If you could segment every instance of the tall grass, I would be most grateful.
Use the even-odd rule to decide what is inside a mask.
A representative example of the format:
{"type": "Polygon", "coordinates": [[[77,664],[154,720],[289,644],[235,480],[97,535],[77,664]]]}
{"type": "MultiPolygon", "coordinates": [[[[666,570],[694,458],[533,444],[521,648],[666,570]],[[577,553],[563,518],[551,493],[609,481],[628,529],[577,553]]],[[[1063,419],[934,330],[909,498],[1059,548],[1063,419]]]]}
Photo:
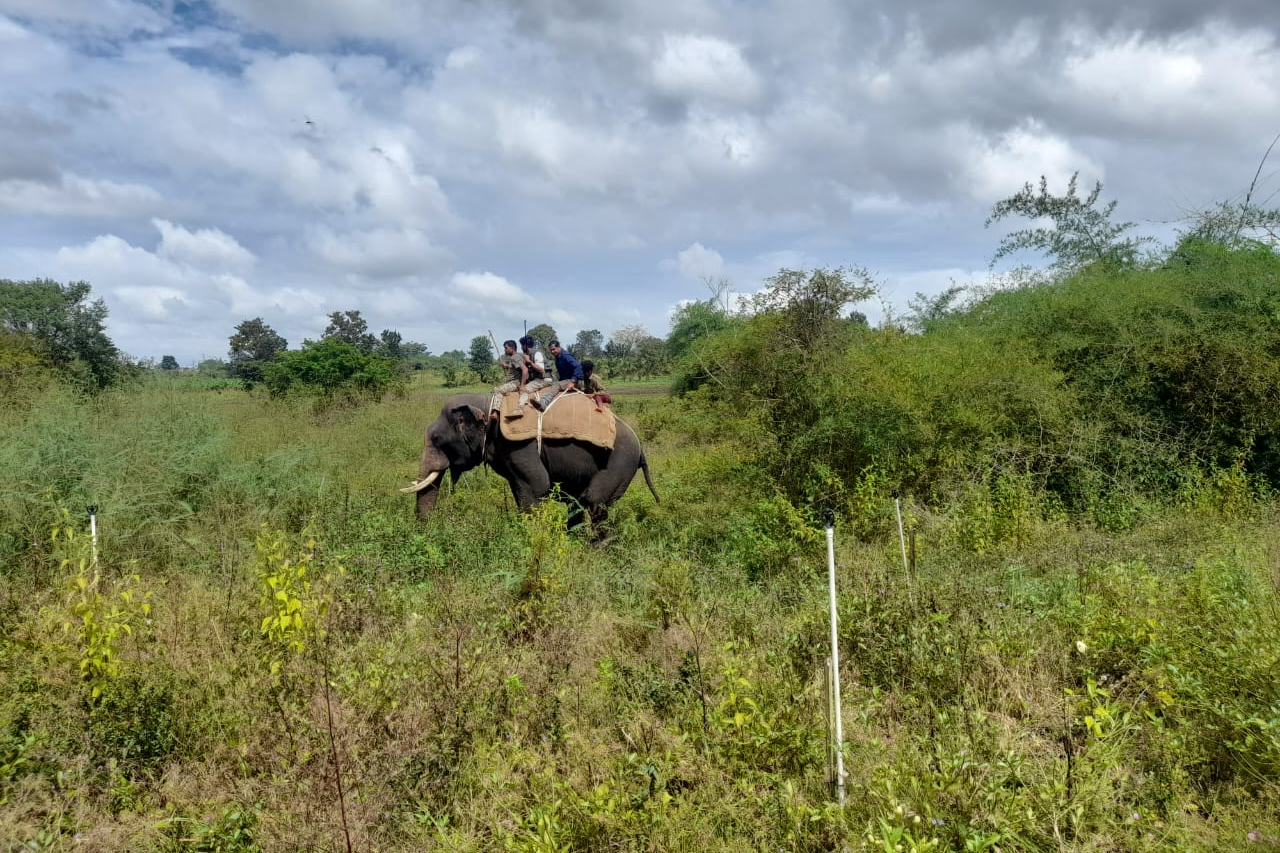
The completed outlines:
{"type": "Polygon", "coordinates": [[[418,384],[401,400],[325,413],[240,392],[158,386],[85,399],[51,392],[7,420],[0,478],[0,850],[468,850],[1228,850],[1280,844],[1280,715],[1275,510],[1247,473],[1185,482],[1180,498],[1138,512],[1125,527],[1100,528],[1045,505],[1036,485],[1015,478],[904,505],[916,559],[910,576],[902,569],[888,479],[871,473],[850,486],[839,520],[837,549],[849,804],[837,808],[823,776],[821,669],[826,634],[825,553],[818,527],[765,477],[758,436],[702,438],[690,404],[617,396],[620,411],[637,420],[664,503],[635,488],[614,508],[615,537],[606,549],[564,532],[558,504],[518,515],[502,480],[481,469],[464,476],[424,527],[395,488],[414,472],[424,426],[438,413],[442,390],[418,384]],[[112,644],[117,668],[94,688],[82,677],[87,623],[112,644]],[[99,571],[87,559],[83,506],[100,507],[99,571]],[[69,510],[79,535],[49,540],[60,507],[69,510]]]}

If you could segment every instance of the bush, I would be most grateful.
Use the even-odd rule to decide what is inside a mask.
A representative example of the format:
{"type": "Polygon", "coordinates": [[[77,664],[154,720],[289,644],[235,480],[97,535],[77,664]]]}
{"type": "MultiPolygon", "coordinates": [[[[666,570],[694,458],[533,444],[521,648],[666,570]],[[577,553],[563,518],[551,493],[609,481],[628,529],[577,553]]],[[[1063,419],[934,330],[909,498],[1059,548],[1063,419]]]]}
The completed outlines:
{"type": "Polygon", "coordinates": [[[125,769],[158,770],[178,746],[181,730],[181,700],[171,676],[128,674],[107,682],[88,715],[87,728],[97,761],[104,764],[112,760],[125,769]]]}
{"type": "Polygon", "coordinates": [[[283,353],[264,368],[264,382],[273,397],[281,397],[293,392],[318,395],[332,401],[354,401],[361,398],[381,399],[386,392],[403,380],[395,370],[392,360],[362,353],[355,347],[336,338],[329,338],[318,342],[305,342],[301,350],[283,353]]]}
{"type": "Polygon", "coordinates": [[[1092,268],[1061,282],[995,295],[955,321],[978,328],[997,347],[1017,341],[1061,373],[1082,407],[1107,436],[1092,449],[1095,465],[1129,477],[1145,489],[1175,488],[1180,469],[1203,465],[1230,466],[1242,452],[1246,469],[1280,483],[1280,307],[1280,258],[1265,247],[1235,250],[1197,240],[1185,240],[1161,268],[1118,272],[1092,268]]]}
{"type": "Polygon", "coordinates": [[[0,331],[0,417],[8,409],[24,409],[52,380],[52,369],[31,337],[0,331]]]}
{"type": "Polygon", "coordinates": [[[1004,500],[998,493],[1016,479],[1039,512],[1060,507],[1118,530],[1134,520],[1122,510],[1143,495],[1163,502],[1208,471],[1240,466],[1241,475],[1280,485],[1280,256],[1260,245],[1236,250],[1188,238],[1159,268],[1092,264],[1066,277],[995,294],[931,320],[923,334],[907,335],[892,327],[875,330],[837,315],[840,299],[863,292],[830,272],[778,274],[755,302],[756,313],[689,340],[674,385],[690,402],[740,436],[748,420],[771,435],[762,461],[787,498],[801,506],[846,505],[852,488],[873,465],[890,491],[908,491],[938,507],[960,494],[970,503],[985,489],[988,503],[1004,500]]]}

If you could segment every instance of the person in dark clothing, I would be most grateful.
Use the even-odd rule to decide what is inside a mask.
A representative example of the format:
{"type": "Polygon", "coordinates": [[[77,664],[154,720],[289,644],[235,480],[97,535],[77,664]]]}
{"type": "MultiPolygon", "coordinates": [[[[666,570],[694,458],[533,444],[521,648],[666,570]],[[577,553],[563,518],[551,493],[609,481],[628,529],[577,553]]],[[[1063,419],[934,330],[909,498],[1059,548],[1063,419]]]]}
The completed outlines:
{"type": "Polygon", "coordinates": [[[558,340],[551,340],[548,345],[548,350],[554,357],[559,381],[538,399],[533,401],[533,405],[540,410],[545,409],[559,393],[572,391],[584,381],[584,375],[582,366],[574,356],[563,348],[558,340]]]}
{"type": "Polygon", "coordinates": [[[600,379],[594,371],[594,363],[588,359],[581,362],[584,378],[581,390],[591,396],[595,402],[597,411],[602,411],[602,404],[611,404],[611,397],[605,390],[600,379]]]}
{"type": "Polygon", "coordinates": [[[528,380],[525,389],[532,395],[536,392],[555,384],[555,380],[549,376],[542,351],[536,348],[535,338],[525,334],[519,341],[525,363],[528,370],[528,380]]]}

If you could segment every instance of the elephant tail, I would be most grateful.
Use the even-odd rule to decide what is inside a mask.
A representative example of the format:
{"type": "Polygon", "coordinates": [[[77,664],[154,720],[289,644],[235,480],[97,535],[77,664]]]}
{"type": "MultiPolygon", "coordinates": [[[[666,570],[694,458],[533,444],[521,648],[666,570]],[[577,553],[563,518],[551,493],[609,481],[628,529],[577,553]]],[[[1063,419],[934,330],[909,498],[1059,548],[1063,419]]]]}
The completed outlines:
{"type": "Polygon", "coordinates": [[[655,503],[660,503],[660,499],[652,481],[649,468],[646,458],[642,450],[640,457],[639,466],[644,474],[645,481],[649,489],[655,500],[655,503]]]}

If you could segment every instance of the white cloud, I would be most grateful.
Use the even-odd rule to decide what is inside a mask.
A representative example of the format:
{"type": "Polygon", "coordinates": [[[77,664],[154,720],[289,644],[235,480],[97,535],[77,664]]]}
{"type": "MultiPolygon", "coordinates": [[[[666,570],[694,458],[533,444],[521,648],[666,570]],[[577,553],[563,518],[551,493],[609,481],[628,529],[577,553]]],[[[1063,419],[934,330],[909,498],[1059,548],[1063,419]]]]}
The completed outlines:
{"type": "Polygon", "coordinates": [[[85,25],[104,32],[119,35],[126,35],[137,31],[158,32],[166,26],[163,18],[155,11],[145,6],[126,0],[59,0],[55,4],[42,0],[0,0],[0,13],[24,19],[65,24],[85,25]]]}
{"type": "MultiPolygon", "coordinates": [[[[38,85],[52,76],[59,76],[67,72],[67,50],[53,40],[35,33],[21,26],[15,21],[0,14],[0,73],[10,87],[21,83],[38,85]]],[[[52,5],[35,0],[39,4],[45,6],[52,5]]]]}
{"type": "Polygon", "coordinates": [[[532,296],[500,275],[488,272],[460,272],[453,275],[451,280],[455,292],[465,298],[488,304],[507,305],[526,307],[534,305],[535,301],[532,296]]]}
{"type": "Polygon", "coordinates": [[[376,141],[353,159],[352,171],[360,185],[359,192],[366,198],[371,211],[380,220],[421,223],[432,221],[442,223],[451,219],[448,202],[436,179],[417,170],[412,153],[404,143],[396,138],[376,141]]]}
{"type": "Polygon", "coordinates": [[[165,320],[172,319],[184,309],[188,303],[183,292],[174,288],[158,286],[121,286],[114,289],[114,295],[137,315],[147,320],[165,320]]]}
{"type": "Polygon", "coordinates": [[[993,139],[983,137],[970,127],[960,125],[949,128],[947,134],[962,174],[962,182],[976,201],[990,203],[1017,192],[1029,180],[1045,176],[1051,186],[1064,186],[1073,173],[1079,172],[1081,185],[1087,186],[1103,178],[1103,167],[1091,158],[1073,147],[1070,141],[1049,131],[1040,122],[1030,121],[993,139]]]}
{"type": "Polygon", "coordinates": [[[549,303],[546,298],[539,298],[500,275],[489,272],[457,272],[450,278],[450,290],[459,322],[473,328],[495,330],[494,320],[500,321],[499,325],[514,328],[518,324],[533,317],[532,323],[546,321],[555,326],[572,327],[580,322],[580,316],[575,312],[549,303]]]}
{"type": "Polygon", "coordinates": [[[498,104],[493,115],[497,140],[504,154],[516,162],[532,163],[551,181],[554,193],[576,190],[603,193],[611,184],[631,178],[620,169],[624,158],[625,143],[610,134],[607,129],[571,124],[549,103],[519,103],[507,101],[498,104]]]}
{"type": "Polygon", "coordinates": [[[704,246],[700,242],[696,242],[677,254],[674,266],[683,279],[694,282],[718,279],[724,272],[724,260],[720,253],[704,246]]]}
{"type": "Polygon", "coordinates": [[[450,71],[461,71],[470,67],[481,61],[483,53],[476,45],[464,45],[448,52],[443,66],[450,71]]]}
{"type": "Polygon", "coordinates": [[[65,216],[107,218],[125,218],[149,215],[166,205],[157,190],[138,184],[122,183],[106,179],[91,179],[64,172],[56,185],[32,180],[20,179],[0,180],[0,210],[10,210],[18,213],[58,217],[65,216]]]}
{"type": "Polygon", "coordinates": [[[279,57],[260,56],[244,70],[244,78],[247,90],[262,107],[279,116],[304,117],[313,122],[308,131],[319,134],[343,134],[349,132],[353,121],[357,118],[355,107],[336,79],[333,60],[325,56],[294,53],[279,57]]]}
{"type": "Polygon", "coordinates": [[[413,228],[380,228],[340,233],[327,226],[317,226],[308,232],[307,245],[323,262],[345,272],[376,279],[382,279],[409,276],[437,270],[446,257],[446,253],[434,245],[422,230],[413,228]]]}
{"type": "Polygon", "coordinates": [[[152,224],[160,231],[161,241],[157,251],[158,256],[172,261],[197,267],[221,269],[240,269],[251,267],[256,260],[255,256],[229,235],[216,228],[202,229],[194,232],[165,220],[153,219],[152,224]]]}
{"type": "Polygon", "coordinates": [[[653,78],[659,90],[672,95],[693,98],[706,97],[734,103],[751,103],[758,97],[760,89],[759,79],[736,46],[718,37],[692,34],[665,34],[662,40],[661,49],[653,64],[653,78]]]}
{"type": "Polygon", "coordinates": [[[327,38],[340,33],[346,33],[353,37],[379,37],[389,32],[395,19],[394,12],[395,3],[390,0],[332,0],[309,9],[303,14],[277,3],[260,0],[215,0],[217,5],[257,26],[282,35],[306,40],[327,38]]]}
{"type": "Polygon", "coordinates": [[[297,10],[276,0],[214,0],[194,16],[166,2],[0,0],[0,274],[88,279],[112,309],[108,328],[126,350],[205,337],[222,349],[234,323],[260,314],[294,341],[319,334],[327,311],[362,309],[372,326],[383,322],[440,350],[463,346],[476,331],[546,321],[566,329],[633,324],[661,327],[671,303],[707,295],[696,279],[713,268],[747,292],[780,268],[864,264],[879,269],[979,266],[999,236],[980,227],[990,204],[1044,173],[1058,189],[1079,169],[1082,187],[1103,176],[1124,217],[1144,223],[1246,187],[1280,115],[1280,27],[1257,0],[1202,8],[1139,0],[1099,23],[1098,4],[1049,4],[1007,15],[870,1],[855,13],[834,0],[728,6],[708,0],[663,4],[433,0],[336,0],[297,10]]]}
{"type": "Polygon", "coordinates": [[[321,294],[303,287],[269,287],[234,272],[251,267],[252,256],[227,234],[205,230],[194,232],[160,220],[154,221],[162,236],[155,251],[133,245],[115,235],[101,235],[83,244],[59,249],[47,263],[53,275],[64,280],[90,280],[97,294],[103,294],[111,310],[110,325],[133,329],[160,321],[170,322],[161,333],[137,331],[139,338],[116,341],[129,352],[146,352],[158,345],[175,352],[188,352],[189,324],[229,328],[244,318],[262,314],[305,317],[328,303],[321,294]]]}
{"type": "Polygon", "coordinates": [[[1101,40],[1079,33],[1074,37],[1073,52],[1065,63],[1064,78],[1067,94],[1079,104],[1128,125],[1155,130],[1215,134],[1236,126],[1241,116],[1275,114],[1280,110],[1280,61],[1275,34],[1213,26],[1201,32],[1187,33],[1165,38],[1152,38],[1136,33],[1101,40]]]}
{"type": "Polygon", "coordinates": [[[699,113],[691,118],[687,127],[687,159],[697,169],[704,169],[711,172],[726,171],[738,172],[744,168],[758,168],[764,165],[764,157],[767,146],[765,136],[755,120],[748,117],[725,117],[699,113]]]}
{"type": "Polygon", "coordinates": [[[99,236],[82,245],[61,248],[56,254],[57,266],[69,278],[89,280],[98,288],[107,288],[134,286],[166,286],[182,279],[183,275],[180,267],[144,249],[133,246],[117,236],[108,234],[99,236]]]}
{"type": "Polygon", "coordinates": [[[904,306],[917,294],[936,296],[952,286],[970,287],[987,279],[986,269],[976,270],[953,267],[936,269],[904,270],[885,274],[881,296],[904,306]]]}

